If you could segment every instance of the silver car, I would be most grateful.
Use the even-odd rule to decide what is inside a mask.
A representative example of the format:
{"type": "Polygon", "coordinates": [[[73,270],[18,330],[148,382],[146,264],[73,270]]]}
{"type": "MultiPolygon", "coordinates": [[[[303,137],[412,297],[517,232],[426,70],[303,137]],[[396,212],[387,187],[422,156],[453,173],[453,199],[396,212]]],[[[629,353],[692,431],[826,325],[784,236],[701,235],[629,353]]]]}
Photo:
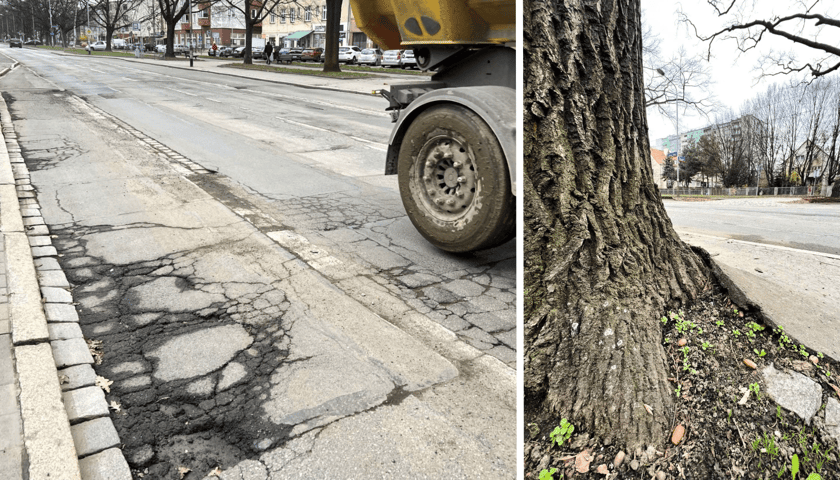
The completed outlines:
{"type": "Polygon", "coordinates": [[[401,67],[402,51],[400,50],[389,50],[384,52],[381,58],[381,65],[384,67],[401,67]]]}
{"type": "Polygon", "coordinates": [[[404,50],[402,55],[401,62],[401,67],[405,69],[410,68],[417,68],[417,62],[415,58],[413,50],[404,50]]]}
{"type": "Polygon", "coordinates": [[[382,57],[382,51],[377,48],[363,49],[359,58],[359,64],[365,64],[377,66],[381,65],[382,57]]]}

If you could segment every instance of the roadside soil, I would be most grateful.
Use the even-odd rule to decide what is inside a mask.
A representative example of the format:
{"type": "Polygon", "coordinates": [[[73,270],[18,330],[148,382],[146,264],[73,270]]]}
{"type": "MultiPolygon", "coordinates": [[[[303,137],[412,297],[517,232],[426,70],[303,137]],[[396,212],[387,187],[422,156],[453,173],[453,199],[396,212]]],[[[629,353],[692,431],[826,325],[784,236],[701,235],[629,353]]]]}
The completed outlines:
{"type": "Polygon", "coordinates": [[[718,479],[806,479],[810,473],[818,473],[823,480],[840,478],[837,441],[830,436],[824,421],[824,409],[829,396],[840,396],[838,381],[840,365],[792,341],[780,330],[772,331],[752,313],[740,311],[721,290],[708,291],[690,308],[682,312],[664,312],[662,341],[670,361],[669,378],[679,399],[672,417],[672,430],[678,426],[686,428],[682,440],[676,445],[669,439],[663,439],[663,450],[651,449],[625,453],[624,460],[616,466],[619,447],[604,444],[584,431],[575,430],[570,439],[561,446],[552,445],[550,434],[561,422],[559,417],[549,424],[534,424],[526,415],[525,479],[680,479],[695,480],[718,479]],[[823,391],[822,405],[809,426],[795,414],[777,406],[766,393],[760,370],[771,363],[779,370],[796,370],[819,384],[823,391]],[[794,453],[799,459],[799,475],[793,478],[791,468],[794,453]],[[746,366],[744,359],[754,362],[757,369],[746,366]],[[557,468],[552,477],[546,474],[557,468]]]}

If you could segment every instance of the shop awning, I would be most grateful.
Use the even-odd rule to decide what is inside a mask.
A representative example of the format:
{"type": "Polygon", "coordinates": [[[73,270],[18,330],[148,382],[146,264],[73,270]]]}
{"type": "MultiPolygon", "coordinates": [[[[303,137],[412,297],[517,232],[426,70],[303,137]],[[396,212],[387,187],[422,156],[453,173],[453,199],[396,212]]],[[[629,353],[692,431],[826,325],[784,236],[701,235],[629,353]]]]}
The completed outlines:
{"type": "Polygon", "coordinates": [[[299,40],[313,32],[311,31],[299,31],[291,34],[285,37],[284,40],[299,40]]]}

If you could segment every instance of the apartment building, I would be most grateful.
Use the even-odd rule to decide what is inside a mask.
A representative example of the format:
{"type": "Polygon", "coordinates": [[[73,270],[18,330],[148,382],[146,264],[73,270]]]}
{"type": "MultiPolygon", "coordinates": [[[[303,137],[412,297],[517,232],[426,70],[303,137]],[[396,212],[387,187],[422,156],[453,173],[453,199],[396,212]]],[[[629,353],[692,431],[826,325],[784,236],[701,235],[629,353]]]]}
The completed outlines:
{"type": "MultiPolygon", "coordinates": [[[[241,11],[223,2],[216,3],[202,2],[195,2],[193,6],[193,12],[182,17],[176,28],[175,33],[175,42],[199,49],[208,49],[214,43],[220,46],[231,46],[236,47],[245,45],[245,21],[241,11]]],[[[262,37],[261,24],[257,23],[253,30],[252,35],[257,38],[262,37]]]]}

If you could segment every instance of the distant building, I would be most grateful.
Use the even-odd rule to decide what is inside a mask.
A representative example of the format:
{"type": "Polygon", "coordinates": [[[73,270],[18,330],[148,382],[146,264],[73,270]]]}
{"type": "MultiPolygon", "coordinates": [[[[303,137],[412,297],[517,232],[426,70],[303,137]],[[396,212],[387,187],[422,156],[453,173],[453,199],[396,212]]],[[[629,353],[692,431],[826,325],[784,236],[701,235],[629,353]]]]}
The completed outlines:
{"type": "Polygon", "coordinates": [[[666,181],[663,176],[663,173],[666,156],[665,152],[661,150],[650,148],[651,158],[651,162],[653,174],[653,180],[659,189],[666,188],[666,181]]]}

